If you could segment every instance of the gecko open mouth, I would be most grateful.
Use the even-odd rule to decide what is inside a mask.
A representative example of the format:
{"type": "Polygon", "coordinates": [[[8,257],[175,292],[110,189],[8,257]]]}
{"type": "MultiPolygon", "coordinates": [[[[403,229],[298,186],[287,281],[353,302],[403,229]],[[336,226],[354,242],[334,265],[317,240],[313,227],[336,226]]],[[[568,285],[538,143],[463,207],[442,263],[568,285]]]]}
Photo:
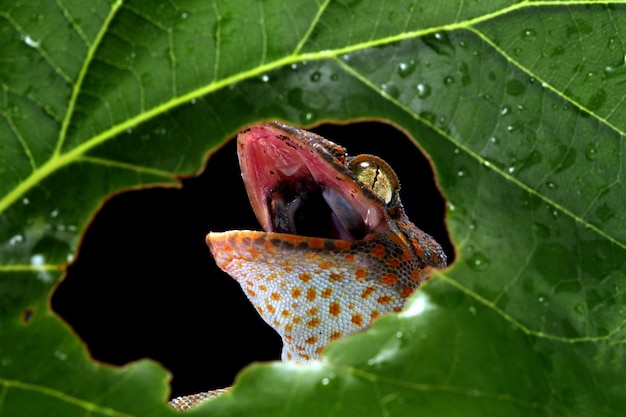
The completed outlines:
{"type": "Polygon", "coordinates": [[[371,233],[390,230],[381,207],[379,197],[361,183],[355,174],[345,169],[346,159],[345,150],[337,144],[330,151],[326,140],[324,146],[309,146],[319,137],[307,131],[305,137],[300,138],[304,133],[278,123],[273,123],[240,133],[238,141],[238,153],[242,174],[252,207],[265,232],[270,232],[353,241],[362,239],[371,233]],[[343,163],[339,168],[336,163],[337,159],[343,163]],[[304,147],[299,141],[307,141],[304,147]]]}

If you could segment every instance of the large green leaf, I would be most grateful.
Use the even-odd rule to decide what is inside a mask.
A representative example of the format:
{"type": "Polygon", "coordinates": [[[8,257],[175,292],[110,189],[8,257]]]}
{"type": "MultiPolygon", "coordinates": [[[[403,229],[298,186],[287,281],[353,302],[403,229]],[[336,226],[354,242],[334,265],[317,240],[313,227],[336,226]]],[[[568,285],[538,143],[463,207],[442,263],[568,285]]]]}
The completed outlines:
{"type": "Polygon", "coordinates": [[[197,172],[205,155],[246,123],[276,117],[298,125],[372,117],[389,120],[412,135],[433,160],[441,188],[449,202],[447,221],[458,251],[456,263],[415,295],[404,313],[381,318],[371,330],[331,345],[322,361],[303,368],[276,363],[252,367],[242,374],[234,391],[195,410],[197,415],[474,415],[622,415],[626,407],[625,262],[626,258],[625,191],[621,182],[626,88],[626,6],[620,2],[389,2],[359,1],[243,2],[184,0],[166,2],[61,0],[57,1],[4,1],[0,7],[0,327],[0,412],[4,415],[101,415],[148,416],[174,414],[165,405],[167,373],[147,360],[115,370],[90,361],[82,345],[49,309],[47,300],[88,221],[105,197],[126,187],[175,181],[175,175],[197,172]]]}

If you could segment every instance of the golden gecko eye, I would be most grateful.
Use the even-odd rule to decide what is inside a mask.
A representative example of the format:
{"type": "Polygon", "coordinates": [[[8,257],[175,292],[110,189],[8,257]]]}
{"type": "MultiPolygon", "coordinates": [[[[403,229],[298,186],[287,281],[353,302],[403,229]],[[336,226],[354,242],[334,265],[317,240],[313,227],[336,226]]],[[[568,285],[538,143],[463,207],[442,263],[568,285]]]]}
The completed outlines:
{"type": "Polygon", "coordinates": [[[362,154],[351,159],[349,163],[349,168],[354,175],[366,186],[370,189],[387,204],[396,198],[399,187],[399,182],[395,173],[389,165],[381,159],[373,155],[366,154],[362,154]]]}

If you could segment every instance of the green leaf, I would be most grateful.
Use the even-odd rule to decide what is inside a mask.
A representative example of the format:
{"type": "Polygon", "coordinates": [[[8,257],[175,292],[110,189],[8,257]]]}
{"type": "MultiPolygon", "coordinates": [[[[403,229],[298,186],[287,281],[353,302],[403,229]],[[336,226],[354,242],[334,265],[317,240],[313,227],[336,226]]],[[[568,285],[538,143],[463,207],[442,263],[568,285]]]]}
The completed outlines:
{"type": "Polygon", "coordinates": [[[198,408],[196,415],[465,415],[621,415],[626,408],[625,329],[626,193],[621,182],[626,88],[626,6],[621,2],[375,2],[371,1],[319,2],[242,2],[183,0],[165,1],[58,1],[4,2],[0,7],[0,407],[1,415],[174,415],[165,404],[167,372],[149,360],[114,369],[91,361],[80,342],[50,310],[47,301],[90,218],[106,196],[137,185],[169,182],[200,169],[204,156],[245,124],[273,117],[307,127],[324,120],[347,121],[369,117],[388,120],[408,132],[432,158],[442,192],[449,201],[447,221],[458,251],[456,262],[417,293],[403,313],[380,318],[370,330],[330,345],[321,363],[300,367],[276,363],[252,367],[243,373],[232,392],[198,408]]]}

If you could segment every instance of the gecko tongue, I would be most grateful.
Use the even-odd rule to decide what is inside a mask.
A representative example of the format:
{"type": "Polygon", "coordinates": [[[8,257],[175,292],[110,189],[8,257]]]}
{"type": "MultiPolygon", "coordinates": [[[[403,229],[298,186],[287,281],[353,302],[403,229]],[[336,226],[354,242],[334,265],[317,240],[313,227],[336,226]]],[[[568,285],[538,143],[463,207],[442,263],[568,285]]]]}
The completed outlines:
{"type": "Polygon", "coordinates": [[[379,232],[388,229],[384,214],[378,206],[365,197],[351,175],[337,160],[344,155],[334,155],[324,147],[325,140],[310,133],[311,137],[301,138],[299,133],[276,123],[256,126],[240,133],[238,139],[238,153],[242,174],[251,204],[257,218],[266,232],[271,232],[354,241],[362,239],[372,231],[379,232]]]}

